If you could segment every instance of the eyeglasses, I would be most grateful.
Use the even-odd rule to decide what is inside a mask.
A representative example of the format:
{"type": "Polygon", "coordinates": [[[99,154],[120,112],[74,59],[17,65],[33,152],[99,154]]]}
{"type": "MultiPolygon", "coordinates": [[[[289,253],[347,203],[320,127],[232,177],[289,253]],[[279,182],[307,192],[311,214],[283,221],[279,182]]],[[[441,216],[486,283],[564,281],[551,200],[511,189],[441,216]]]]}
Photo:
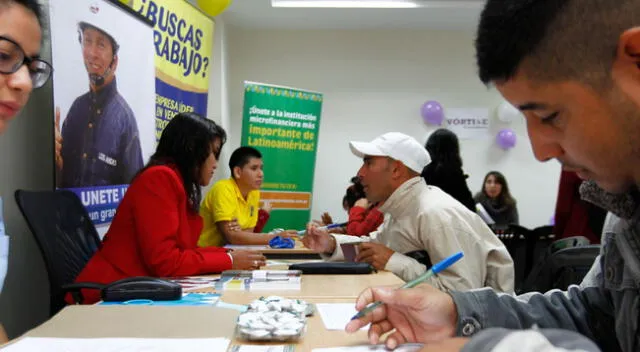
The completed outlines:
{"type": "Polygon", "coordinates": [[[47,62],[38,58],[27,57],[24,51],[17,43],[12,40],[2,36],[0,36],[0,73],[7,74],[12,74],[16,72],[25,64],[28,68],[33,87],[34,88],[40,88],[47,82],[51,75],[53,70],[52,66],[47,62]]]}

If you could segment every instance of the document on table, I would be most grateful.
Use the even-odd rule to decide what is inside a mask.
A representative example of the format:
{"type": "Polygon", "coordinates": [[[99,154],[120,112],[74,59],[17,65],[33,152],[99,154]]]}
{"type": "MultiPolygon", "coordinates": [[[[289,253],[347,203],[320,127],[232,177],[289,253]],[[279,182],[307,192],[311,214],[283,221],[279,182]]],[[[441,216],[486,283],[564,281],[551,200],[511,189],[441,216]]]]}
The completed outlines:
{"type": "MultiPolygon", "coordinates": [[[[312,352],[389,352],[384,345],[368,345],[366,346],[353,346],[345,347],[323,348],[313,349],[312,352]]],[[[397,347],[393,352],[416,352],[420,350],[423,346],[423,344],[405,344],[397,347]]]]}
{"type": "MultiPolygon", "coordinates": [[[[318,311],[327,330],[344,330],[351,319],[357,312],[355,308],[355,303],[315,303],[316,309],[318,311]]],[[[368,329],[370,325],[367,325],[361,329],[368,329]]]]}
{"type": "Polygon", "coordinates": [[[235,345],[231,347],[230,352],[295,352],[295,345],[235,345]]]}
{"type": "Polygon", "coordinates": [[[88,351],[97,352],[124,352],[139,351],[152,352],[195,351],[226,351],[231,340],[224,338],[195,338],[173,339],[151,338],[46,338],[26,337],[1,349],[2,352],[26,352],[37,351],[60,352],[84,352],[88,351]]]}
{"type": "Polygon", "coordinates": [[[267,245],[236,245],[228,244],[223,247],[227,249],[247,250],[262,250],[269,249],[271,248],[267,245]]]}

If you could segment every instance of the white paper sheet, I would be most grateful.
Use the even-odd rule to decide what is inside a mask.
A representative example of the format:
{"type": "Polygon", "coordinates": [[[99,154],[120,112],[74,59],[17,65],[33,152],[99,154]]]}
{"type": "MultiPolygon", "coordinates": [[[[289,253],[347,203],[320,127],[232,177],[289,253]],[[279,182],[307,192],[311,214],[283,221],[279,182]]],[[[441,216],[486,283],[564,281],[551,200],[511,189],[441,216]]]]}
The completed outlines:
{"type": "MultiPolygon", "coordinates": [[[[357,312],[355,308],[355,303],[315,303],[316,309],[319,313],[327,330],[344,330],[351,319],[357,312]]],[[[367,325],[361,329],[368,329],[370,325],[367,325]]]]}
{"type": "Polygon", "coordinates": [[[60,352],[132,352],[136,351],[155,352],[194,351],[226,351],[231,340],[225,338],[179,339],[141,338],[88,338],[84,339],[78,338],[35,338],[27,337],[12,344],[1,350],[3,352],[32,352],[37,351],[60,352]]]}
{"type": "Polygon", "coordinates": [[[278,260],[267,260],[265,266],[269,266],[284,265],[290,265],[291,263],[286,261],[278,260]]]}

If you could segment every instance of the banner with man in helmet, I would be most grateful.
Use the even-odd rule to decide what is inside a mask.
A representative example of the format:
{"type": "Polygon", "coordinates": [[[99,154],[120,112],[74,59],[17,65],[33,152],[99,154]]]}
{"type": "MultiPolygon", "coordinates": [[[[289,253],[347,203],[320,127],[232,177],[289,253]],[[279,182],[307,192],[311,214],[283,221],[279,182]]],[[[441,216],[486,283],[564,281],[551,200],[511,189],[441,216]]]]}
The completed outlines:
{"type": "Polygon", "coordinates": [[[50,12],[52,51],[52,58],[56,68],[53,76],[55,115],[55,153],[56,187],[73,190],[82,201],[94,223],[104,232],[111,221],[128,185],[153,152],[155,145],[155,79],[153,29],[149,23],[126,7],[110,1],[98,0],[50,0],[50,12]]]}
{"type": "Polygon", "coordinates": [[[158,140],[164,128],[175,114],[182,112],[193,112],[207,116],[207,103],[210,77],[209,73],[214,39],[214,22],[188,2],[171,0],[124,0],[132,9],[154,24],[154,30],[153,41],[156,58],[156,136],[158,140]]]}

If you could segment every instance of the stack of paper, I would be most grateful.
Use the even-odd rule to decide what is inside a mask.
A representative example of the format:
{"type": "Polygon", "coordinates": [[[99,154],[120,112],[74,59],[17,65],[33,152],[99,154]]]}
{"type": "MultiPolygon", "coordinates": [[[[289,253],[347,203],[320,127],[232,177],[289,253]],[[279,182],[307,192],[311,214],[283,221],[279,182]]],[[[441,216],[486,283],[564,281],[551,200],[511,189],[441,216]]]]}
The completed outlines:
{"type": "Polygon", "coordinates": [[[235,271],[231,270],[223,272],[220,279],[215,286],[216,290],[245,290],[249,291],[260,290],[270,290],[274,291],[283,290],[300,290],[301,286],[302,273],[298,270],[266,270],[244,271],[235,271]]]}
{"type": "Polygon", "coordinates": [[[212,288],[218,279],[213,277],[197,276],[188,276],[186,277],[172,277],[167,279],[182,286],[183,292],[190,291],[207,288],[212,288]]]}

